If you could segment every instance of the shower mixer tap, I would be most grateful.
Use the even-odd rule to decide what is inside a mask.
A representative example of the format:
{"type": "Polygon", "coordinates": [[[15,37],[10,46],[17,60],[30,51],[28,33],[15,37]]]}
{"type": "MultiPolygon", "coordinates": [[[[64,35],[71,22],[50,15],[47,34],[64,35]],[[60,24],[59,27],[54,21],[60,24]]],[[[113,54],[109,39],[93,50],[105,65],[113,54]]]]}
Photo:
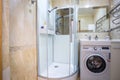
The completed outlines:
{"type": "Polygon", "coordinates": [[[91,35],[87,36],[89,35],[84,35],[89,39],[87,40],[91,40],[91,35]]]}

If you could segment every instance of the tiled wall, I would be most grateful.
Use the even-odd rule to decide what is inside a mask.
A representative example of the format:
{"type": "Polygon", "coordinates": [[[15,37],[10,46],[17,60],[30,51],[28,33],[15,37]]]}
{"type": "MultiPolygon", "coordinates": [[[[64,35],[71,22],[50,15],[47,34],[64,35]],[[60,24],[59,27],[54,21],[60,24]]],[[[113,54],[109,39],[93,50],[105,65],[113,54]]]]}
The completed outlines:
{"type": "Polygon", "coordinates": [[[70,6],[71,2],[71,0],[51,0],[52,2],[53,7],[57,7],[55,6],[60,7],[65,7],[70,6]]]}
{"type": "MultiPolygon", "coordinates": [[[[90,8],[91,7],[96,6],[102,6],[100,5],[104,6],[109,4],[109,0],[80,0],[76,3],[80,6],[78,7],[87,7],[89,3],[90,8]]],[[[75,0],[52,0],[52,3],[53,7],[57,6],[58,7],[65,7],[69,6],[74,3],[75,0]],[[59,2],[59,3],[58,4],[58,2],[59,2]]]]}
{"type": "Polygon", "coordinates": [[[31,46],[33,45],[29,46],[23,46],[15,47],[11,47],[10,52],[10,61],[11,65],[10,63],[11,73],[11,80],[36,80],[37,78],[37,72],[36,67],[37,69],[36,62],[36,50],[35,46],[31,46]]]}
{"type": "Polygon", "coordinates": [[[87,33],[87,32],[79,33],[78,36],[79,39],[86,39],[87,38],[87,36],[91,36],[92,39],[95,39],[96,34],[98,36],[98,39],[105,39],[106,36],[110,35],[107,32],[106,33],[87,33]],[[86,35],[88,35],[86,36],[86,35]]]}
{"type": "Polygon", "coordinates": [[[104,6],[109,5],[109,0],[79,0],[79,5],[78,3],[79,7],[89,7],[100,6],[104,6]]]}
{"type": "Polygon", "coordinates": [[[120,32],[118,32],[112,31],[111,34],[111,38],[114,39],[120,39],[120,32]]]}
{"type": "MultiPolygon", "coordinates": [[[[111,38],[114,39],[120,39],[120,28],[118,29],[117,29],[111,32],[111,38]]],[[[111,0],[114,2],[111,2],[111,9],[116,5],[119,3],[120,3],[120,0],[111,0]]],[[[114,27],[120,26],[120,24],[114,25],[116,24],[113,24],[112,20],[116,19],[111,15],[111,26],[109,27],[114,28],[116,28],[114,27]]],[[[118,21],[120,20],[115,20],[118,21]]]]}
{"type": "Polygon", "coordinates": [[[3,0],[3,18],[2,16],[3,20],[2,34],[2,59],[3,65],[2,63],[3,69],[3,80],[10,80],[10,65],[9,52],[9,0],[3,0]]]}
{"type": "Polygon", "coordinates": [[[35,18],[36,10],[36,6],[35,8],[36,2],[35,4],[31,4],[30,0],[10,0],[10,20],[9,36],[10,42],[9,44],[10,48],[10,60],[11,80],[37,80],[37,61],[36,38],[36,16],[35,18]]]}

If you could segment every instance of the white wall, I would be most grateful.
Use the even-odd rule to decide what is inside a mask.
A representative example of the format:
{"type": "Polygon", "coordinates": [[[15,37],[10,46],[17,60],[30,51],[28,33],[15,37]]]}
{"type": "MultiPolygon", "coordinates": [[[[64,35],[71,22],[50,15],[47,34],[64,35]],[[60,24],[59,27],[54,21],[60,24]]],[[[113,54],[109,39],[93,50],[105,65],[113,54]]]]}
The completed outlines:
{"type": "Polygon", "coordinates": [[[39,59],[38,63],[39,61],[38,65],[39,67],[38,66],[39,70],[39,74],[45,70],[47,70],[49,64],[50,65],[53,61],[53,40],[52,36],[44,35],[40,35],[39,42],[39,54],[38,58],[39,56],[38,61],[39,59]]]}
{"type": "MultiPolygon", "coordinates": [[[[49,24],[48,28],[49,26],[49,30],[50,29],[54,30],[55,20],[55,11],[56,9],[53,10],[53,11],[48,14],[49,24]]],[[[52,10],[53,8],[49,3],[49,10],[52,10]]]]}
{"type": "Polygon", "coordinates": [[[120,55],[120,39],[119,42],[115,41],[117,42],[112,42],[111,53],[111,80],[120,80],[120,68],[119,70],[120,66],[120,61],[119,63],[120,59],[119,61],[120,55]]]}
{"type": "Polygon", "coordinates": [[[69,63],[69,58],[70,54],[69,56],[70,52],[70,39],[69,41],[70,36],[68,35],[55,35],[54,40],[54,60],[55,62],[64,63],[69,63]]]}
{"type": "Polygon", "coordinates": [[[46,35],[41,35],[39,39],[39,46],[38,59],[38,69],[39,71],[38,72],[40,76],[40,73],[44,71],[46,68],[47,70],[47,35],[45,36],[46,35]]]}
{"type": "MultiPolygon", "coordinates": [[[[54,59],[53,60],[54,50],[54,41],[53,43],[54,39],[54,37],[55,36],[51,35],[46,36],[48,37],[48,42],[47,40],[48,44],[47,42],[48,48],[48,54],[47,52],[48,56],[48,66],[52,64],[54,59]]],[[[43,62],[44,62],[44,61],[43,60],[43,62]]]]}
{"type": "Polygon", "coordinates": [[[70,36],[68,35],[55,35],[54,40],[54,62],[61,63],[69,64],[73,67],[74,65],[74,71],[75,71],[79,68],[77,67],[78,65],[78,43],[76,39],[74,44],[74,39],[73,42],[70,42],[70,36]]]}
{"type": "Polygon", "coordinates": [[[48,0],[38,0],[37,3],[37,7],[38,9],[37,10],[38,14],[37,12],[38,17],[37,15],[38,23],[38,27],[42,26],[43,24],[44,26],[45,21],[47,24],[47,19],[48,5],[48,0]]]}

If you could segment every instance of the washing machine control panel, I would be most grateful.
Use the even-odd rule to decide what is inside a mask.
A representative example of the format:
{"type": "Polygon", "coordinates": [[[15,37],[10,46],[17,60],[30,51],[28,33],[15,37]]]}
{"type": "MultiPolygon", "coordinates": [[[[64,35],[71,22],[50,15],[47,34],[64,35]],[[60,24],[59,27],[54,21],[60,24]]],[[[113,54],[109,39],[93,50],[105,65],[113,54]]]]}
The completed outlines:
{"type": "Polygon", "coordinates": [[[109,50],[109,47],[102,47],[103,50],[109,50]]]}
{"type": "Polygon", "coordinates": [[[100,47],[95,47],[97,46],[93,47],[93,50],[96,51],[101,51],[103,49],[100,47]]]}
{"type": "Polygon", "coordinates": [[[108,46],[85,46],[84,45],[83,50],[92,51],[99,51],[110,50],[110,47],[108,46]]]}

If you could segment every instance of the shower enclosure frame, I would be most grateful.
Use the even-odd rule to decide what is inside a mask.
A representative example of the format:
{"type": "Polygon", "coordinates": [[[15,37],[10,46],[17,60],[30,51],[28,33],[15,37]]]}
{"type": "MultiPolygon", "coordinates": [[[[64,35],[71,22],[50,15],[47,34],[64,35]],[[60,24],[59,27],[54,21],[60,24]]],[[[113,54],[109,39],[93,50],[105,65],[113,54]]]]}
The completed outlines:
{"type": "MultiPolygon", "coordinates": [[[[69,27],[70,29],[70,34],[68,35],[72,35],[70,37],[70,42],[74,41],[74,44],[69,43],[71,44],[69,46],[75,45],[74,46],[73,49],[74,47],[74,51],[73,51],[74,53],[75,51],[77,55],[76,55],[78,58],[77,54],[78,56],[78,52],[77,48],[76,51],[75,50],[75,46],[77,46],[78,41],[77,40],[77,36],[76,38],[77,34],[77,19],[76,21],[77,15],[76,16],[77,11],[76,13],[77,9],[76,6],[71,6],[73,7],[70,6],[69,8],[73,8],[74,13],[73,11],[73,18],[74,16],[73,21],[73,25],[76,26],[73,31],[70,23],[69,27]],[[72,37],[74,34],[74,38],[72,37]],[[76,40],[76,44],[75,42],[76,40]]],[[[48,74],[48,61],[47,64],[47,77],[45,76],[41,76],[39,72],[40,68],[39,70],[40,66],[39,65],[40,65],[39,60],[40,62],[40,56],[39,58],[40,54],[40,50],[39,47],[40,43],[39,40],[40,42],[39,36],[40,38],[40,26],[38,25],[39,21],[38,17],[39,17],[38,13],[39,15],[39,12],[37,12],[37,34],[38,40],[37,39],[38,45],[37,44],[38,47],[38,76],[45,79],[49,79],[48,74]]],[[[72,76],[76,74],[77,72],[78,74],[78,65],[77,63],[77,67],[75,71],[74,72],[74,73],[67,75],[69,76],[58,78],[59,79],[64,79],[72,76]]],[[[50,13],[46,12],[47,18],[47,24],[49,24],[49,18],[48,20],[49,15],[48,14],[50,13]]],[[[48,48],[48,36],[50,35],[46,34],[45,35],[47,36],[46,41],[47,45],[46,45],[48,48]]],[[[47,57],[46,55],[47,58],[47,62],[48,60],[48,49],[46,49],[47,51],[47,57]]],[[[37,3],[37,11],[38,11],[39,8],[38,7],[39,7],[37,3]]],[[[71,54],[71,50],[69,53],[69,58],[71,54]]],[[[56,78],[49,78],[52,79],[58,79],[56,78]]],[[[56,30],[54,26],[54,32],[56,30]]],[[[48,33],[48,30],[45,32],[48,33]]],[[[70,63],[69,64],[69,69],[70,67],[70,63]]],[[[78,60],[77,58],[77,62],[78,64],[78,60]]],[[[59,9],[61,9],[60,7],[59,9]]],[[[75,59],[75,57],[73,58],[75,59]]],[[[70,57],[69,59],[71,59],[70,57]]],[[[70,60],[68,61],[70,62],[70,60]]],[[[73,61],[75,62],[75,60],[73,61]]],[[[54,25],[55,27],[55,24],[54,25]]]]}

